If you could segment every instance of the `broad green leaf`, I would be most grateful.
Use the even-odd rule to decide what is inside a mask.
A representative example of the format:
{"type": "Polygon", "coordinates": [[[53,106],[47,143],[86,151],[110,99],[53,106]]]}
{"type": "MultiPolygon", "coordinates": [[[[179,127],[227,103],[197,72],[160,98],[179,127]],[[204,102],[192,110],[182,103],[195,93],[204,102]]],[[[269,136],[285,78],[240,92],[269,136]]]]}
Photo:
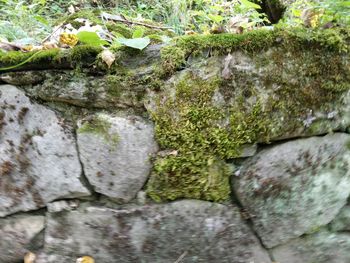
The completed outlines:
{"type": "Polygon", "coordinates": [[[132,37],[133,39],[138,38],[142,38],[144,34],[144,29],[140,28],[137,28],[133,33],[132,37]]]}
{"type": "Polygon", "coordinates": [[[215,22],[216,23],[221,23],[219,22],[223,21],[224,18],[222,16],[218,15],[208,14],[208,18],[215,22]]]}
{"type": "Polygon", "coordinates": [[[82,31],[78,33],[77,36],[80,42],[84,44],[95,45],[107,45],[110,44],[106,41],[100,38],[97,34],[98,33],[86,31],[82,31]]]}
{"type": "Polygon", "coordinates": [[[247,0],[240,0],[241,4],[248,8],[261,9],[261,6],[258,5],[247,0]]]}
{"type": "Polygon", "coordinates": [[[350,7],[350,1],[346,1],[338,3],[340,6],[346,7],[350,7]]]}
{"type": "Polygon", "coordinates": [[[47,21],[44,17],[38,15],[34,17],[36,18],[35,19],[39,22],[47,26],[49,25],[48,19],[47,21]]]}
{"type": "Polygon", "coordinates": [[[148,46],[150,43],[150,39],[149,37],[145,37],[143,38],[137,38],[131,39],[119,38],[118,41],[119,42],[124,45],[129,47],[141,50],[148,46]]]}

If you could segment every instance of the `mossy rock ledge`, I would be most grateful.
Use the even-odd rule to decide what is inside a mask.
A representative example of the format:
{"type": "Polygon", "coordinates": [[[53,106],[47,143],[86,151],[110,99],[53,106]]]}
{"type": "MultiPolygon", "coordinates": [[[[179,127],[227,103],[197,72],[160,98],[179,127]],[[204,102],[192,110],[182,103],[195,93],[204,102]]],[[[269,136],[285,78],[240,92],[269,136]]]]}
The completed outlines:
{"type": "Polygon", "coordinates": [[[7,252],[9,245],[0,241],[0,251],[6,263],[18,262],[27,250],[37,251],[38,262],[74,262],[78,256],[91,255],[99,262],[115,262],[116,257],[125,262],[174,262],[184,253],[185,262],[325,262],[333,254],[335,262],[349,262],[350,236],[342,231],[349,223],[346,216],[349,208],[350,170],[350,89],[349,30],[340,28],[313,30],[300,28],[286,31],[277,29],[252,31],[244,34],[194,35],[175,38],[169,45],[153,45],[140,52],[125,48],[114,49],[116,60],[110,68],[100,58],[101,47],[77,46],[73,49],[23,53],[17,52],[0,53],[0,193],[0,233],[6,240],[13,240],[9,219],[20,222],[26,230],[30,217],[38,224],[27,233],[20,245],[16,244],[16,251],[7,252]],[[338,254],[333,253],[340,241],[342,245],[338,254]],[[45,241],[39,239],[44,227],[45,241]],[[45,173],[51,169],[54,178],[45,173]],[[49,209],[45,215],[42,208],[49,209]]]}

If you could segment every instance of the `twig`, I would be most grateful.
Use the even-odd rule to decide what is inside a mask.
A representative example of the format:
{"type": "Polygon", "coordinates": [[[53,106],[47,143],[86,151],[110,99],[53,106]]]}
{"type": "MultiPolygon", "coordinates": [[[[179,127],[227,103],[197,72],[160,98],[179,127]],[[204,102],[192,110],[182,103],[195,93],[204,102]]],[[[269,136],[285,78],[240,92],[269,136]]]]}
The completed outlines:
{"type": "Polygon", "coordinates": [[[185,259],[184,258],[187,254],[189,252],[185,251],[184,253],[180,255],[180,257],[173,263],[179,263],[183,260],[181,259],[185,259]]]}
{"type": "Polygon", "coordinates": [[[41,45],[42,44],[46,41],[60,29],[64,24],[64,22],[60,24],[59,24],[55,30],[41,41],[41,45]]]}
{"type": "Polygon", "coordinates": [[[140,22],[139,22],[128,20],[124,17],[119,15],[113,15],[106,13],[102,13],[101,16],[107,20],[112,20],[118,22],[120,22],[128,24],[132,24],[139,25],[151,28],[160,29],[173,29],[170,27],[165,27],[152,25],[140,22]]]}

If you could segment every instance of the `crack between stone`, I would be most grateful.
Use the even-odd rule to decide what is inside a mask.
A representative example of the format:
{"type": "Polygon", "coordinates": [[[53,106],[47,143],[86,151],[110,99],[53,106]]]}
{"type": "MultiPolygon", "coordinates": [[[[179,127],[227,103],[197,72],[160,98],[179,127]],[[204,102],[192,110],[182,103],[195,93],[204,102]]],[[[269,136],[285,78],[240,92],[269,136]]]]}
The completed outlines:
{"type": "Polygon", "coordinates": [[[0,220],[4,219],[8,219],[14,216],[19,216],[23,215],[32,216],[34,215],[47,216],[45,215],[47,211],[47,206],[36,209],[27,211],[18,211],[7,215],[2,217],[0,217],[0,220]]]}
{"type": "Polygon", "coordinates": [[[93,187],[90,183],[88,179],[85,174],[84,165],[82,161],[81,161],[79,148],[78,144],[77,133],[75,129],[74,131],[74,139],[75,147],[77,152],[77,156],[81,167],[81,173],[79,177],[79,179],[83,186],[85,186],[90,192],[92,197],[95,193],[96,193],[93,187]]]}
{"type": "MultiPolygon", "coordinates": [[[[257,239],[261,246],[267,253],[270,259],[271,263],[274,262],[275,262],[275,260],[272,253],[270,249],[265,246],[261,238],[255,229],[254,226],[253,222],[251,218],[246,218],[248,219],[244,219],[244,221],[253,234],[257,239]]],[[[234,187],[232,187],[232,185],[234,182],[233,183],[231,178],[231,199],[234,204],[241,210],[246,210],[244,206],[242,204],[237,197],[235,190],[234,192],[234,187]]]]}

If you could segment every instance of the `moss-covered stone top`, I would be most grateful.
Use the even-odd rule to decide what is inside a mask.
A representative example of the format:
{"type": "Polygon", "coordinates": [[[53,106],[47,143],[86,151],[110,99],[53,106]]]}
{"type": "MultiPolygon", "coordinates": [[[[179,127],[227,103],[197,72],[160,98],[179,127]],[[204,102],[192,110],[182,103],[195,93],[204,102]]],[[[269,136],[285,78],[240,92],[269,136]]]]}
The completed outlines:
{"type": "MultiPolygon", "coordinates": [[[[345,53],[349,51],[349,39],[350,34],[349,30],[343,29],[330,29],[318,31],[302,28],[285,31],[281,30],[258,30],[241,34],[198,35],[184,36],[175,38],[170,45],[164,46],[161,51],[161,56],[162,60],[160,68],[161,73],[168,75],[178,69],[183,68],[186,64],[186,59],[191,55],[197,54],[207,50],[221,54],[226,54],[236,50],[241,50],[250,53],[258,52],[273,46],[284,45],[290,45],[300,49],[317,48],[331,50],[345,53]]],[[[28,52],[25,53],[20,51],[0,52],[0,72],[16,70],[62,68],[71,68],[77,66],[92,67],[96,65],[98,54],[103,50],[102,47],[86,45],[79,45],[71,49],[56,49],[28,52]]],[[[120,55],[123,53],[130,54],[132,50],[128,48],[122,48],[116,51],[120,55]]],[[[134,51],[136,61],[140,52],[134,51]]],[[[108,68],[101,66],[105,70],[108,68]]]]}

